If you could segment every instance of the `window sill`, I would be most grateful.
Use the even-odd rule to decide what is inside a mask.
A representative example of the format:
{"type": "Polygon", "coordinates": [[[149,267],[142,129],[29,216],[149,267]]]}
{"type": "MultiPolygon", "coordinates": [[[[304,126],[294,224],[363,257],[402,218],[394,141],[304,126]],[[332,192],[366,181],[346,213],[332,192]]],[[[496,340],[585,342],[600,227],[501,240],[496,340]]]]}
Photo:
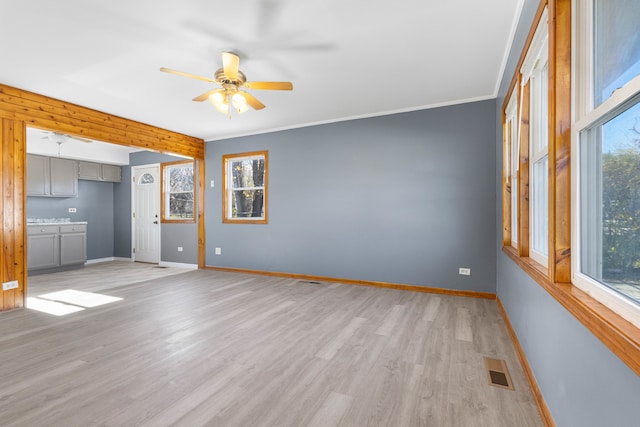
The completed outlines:
{"type": "Polygon", "coordinates": [[[223,223],[228,224],[266,224],[269,222],[265,219],[252,219],[254,220],[249,219],[245,220],[229,219],[223,218],[223,223]]]}
{"type": "Polygon", "coordinates": [[[519,257],[515,248],[505,246],[502,251],[507,255],[575,317],[614,353],[638,375],[640,375],[640,329],[635,326],[608,308],[580,289],[569,283],[555,283],[549,280],[547,270],[531,259],[519,257]]]}
{"type": "Polygon", "coordinates": [[[196,222],[195,219],[179,219],[181,220],[175,219],[163,219],[162,218],[161,223],[165,224],[166,223],[171,224],[182,223],[180,224],[188,223],[193,224],[196,222]]]}

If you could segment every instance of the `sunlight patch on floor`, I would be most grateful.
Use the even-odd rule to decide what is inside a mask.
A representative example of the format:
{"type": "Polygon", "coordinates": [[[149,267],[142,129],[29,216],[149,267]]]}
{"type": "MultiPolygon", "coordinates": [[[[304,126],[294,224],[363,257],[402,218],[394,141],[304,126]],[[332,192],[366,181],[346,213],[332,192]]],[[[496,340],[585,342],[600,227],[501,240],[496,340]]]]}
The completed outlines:
{"type": "Polygon", "coordinates": [[[39,295],[38,298],[44,298],[44,299],[62,302],[88,308],[95,307],[117,301],[122,300],[122,298],[115,297],[94,293],[74,290],[72,289],[67,289],[61,291],[39,295]]]}
{"type": "Polygon", "coordinates": [[[61,316],[72,313],[122,300],[122,298],[87,292],[70,289],[49,293],[27,298],[27,308],[58,316],[61,316]]]}
{"type": "Polygon", "coordinates": [[[27,297],[27,308],[46,313],[58,316],[61,316],[79,311],[85,310],[85,308],[47,300],[41,299],[34,297],[27,297]]]}

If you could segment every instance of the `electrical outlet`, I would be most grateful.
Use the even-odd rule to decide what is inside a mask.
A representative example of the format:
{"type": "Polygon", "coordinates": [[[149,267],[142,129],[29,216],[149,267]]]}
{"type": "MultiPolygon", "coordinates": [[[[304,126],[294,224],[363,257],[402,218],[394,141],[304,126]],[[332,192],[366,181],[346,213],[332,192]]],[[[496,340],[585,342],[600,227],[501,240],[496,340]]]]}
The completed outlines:
{"type": "Polygon", "coordinates": [[[177,251],[179,252],[183,252],[183,247],[177,247],[177,251]]]}
{"type": "Polygon", "coordinates": [[[69,208],[68,211],[70,213],[76,213],[77,211],[77,209],[75,208],[69,208]]]}
{"type": "Polygon", "coordinates": [[[461,275],[465,275],[470,276],[471,274],[471,269],[469,268],[461,268],[463,267],[459,268],[459,274],[461,275]]]}
{"type": "Polygon", "coordinates": [[[213,188],[214,188],[214,180],[211,180],[210,183],[210,187],[213,188]]]}
{"type": "Polygon", "coordinates": [[[221,248],[217,247],[215,249],[215,255],[221,255],[221,248]]]}
{"type": "Polygon", "coordinates": [[[4,282],[2,285],[2,290],[4,291],[18,288],[19,284],[17,280],[13,280],[15,281],[4,282]]]}

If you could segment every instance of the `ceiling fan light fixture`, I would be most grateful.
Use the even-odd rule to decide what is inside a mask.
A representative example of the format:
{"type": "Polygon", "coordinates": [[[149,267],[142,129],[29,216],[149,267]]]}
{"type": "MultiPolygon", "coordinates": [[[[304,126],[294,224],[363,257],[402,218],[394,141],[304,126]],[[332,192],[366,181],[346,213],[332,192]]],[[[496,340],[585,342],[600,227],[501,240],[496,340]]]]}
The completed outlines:
{"type": "Polygon", "coordinates": [[[225,101],[223,101],[223,102],[215,104],[214,105],[217,110],[221,113],[226,115],[229,111],[229,104],[225,101]]]}
{"type": "Polygon", "coordinates": [[[244,106],[246,106],[247,102],[245,97],[241,94],[241,93],[237,92],[232,95],[231,100],[232,98],[232,104],[235,108],[239,110],[244,106]]]}
{"type": "Polygon", "coordinates": [[[236,107],[239,114],[243,114],[244,113],[250,109],[250,108],[246,103],[239,107],[236,107]]]}
{"type": "Polygon", "coordinates": [[[218,90],[209,95],[209,99],[212,104],[217,107],[217,106],[222,104],[226,102],[226,97],[223,92],[222,90],[218,90]]]}

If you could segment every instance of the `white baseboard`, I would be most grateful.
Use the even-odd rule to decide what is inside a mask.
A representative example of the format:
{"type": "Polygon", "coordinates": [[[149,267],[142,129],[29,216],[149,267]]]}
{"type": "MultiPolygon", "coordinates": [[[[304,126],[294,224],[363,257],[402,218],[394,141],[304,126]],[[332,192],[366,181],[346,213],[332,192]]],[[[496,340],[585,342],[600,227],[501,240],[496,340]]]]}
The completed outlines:
{"type": "Polygon", "coordinates": [[[160,267],[172,267],[179,268],[194,269],[198,269],[198,264],[178,263],[172,262],[160,261],[159,264],[160,267]]]}
{"type": "Polygon", "coordinates": [[[106,258],[91,259],[86,261],[85,264],[93,264],[107,262],[114,261],[114,257],[104,257],[106,258]]]}
{"type": "Polygon", "coordinates": [[[132,259],[131,258],[113,257],[104,257],[106,258],[91,259],[86,261],[85,264],[93,264],[106,262],[117,261],[132,261],[132,259]]]}
{"type": "Polygon", "coordinates": [[[133,259],[129,257],[113,257],[113,260],[116,261],[122,261],[133,262],[133,259]]]}

